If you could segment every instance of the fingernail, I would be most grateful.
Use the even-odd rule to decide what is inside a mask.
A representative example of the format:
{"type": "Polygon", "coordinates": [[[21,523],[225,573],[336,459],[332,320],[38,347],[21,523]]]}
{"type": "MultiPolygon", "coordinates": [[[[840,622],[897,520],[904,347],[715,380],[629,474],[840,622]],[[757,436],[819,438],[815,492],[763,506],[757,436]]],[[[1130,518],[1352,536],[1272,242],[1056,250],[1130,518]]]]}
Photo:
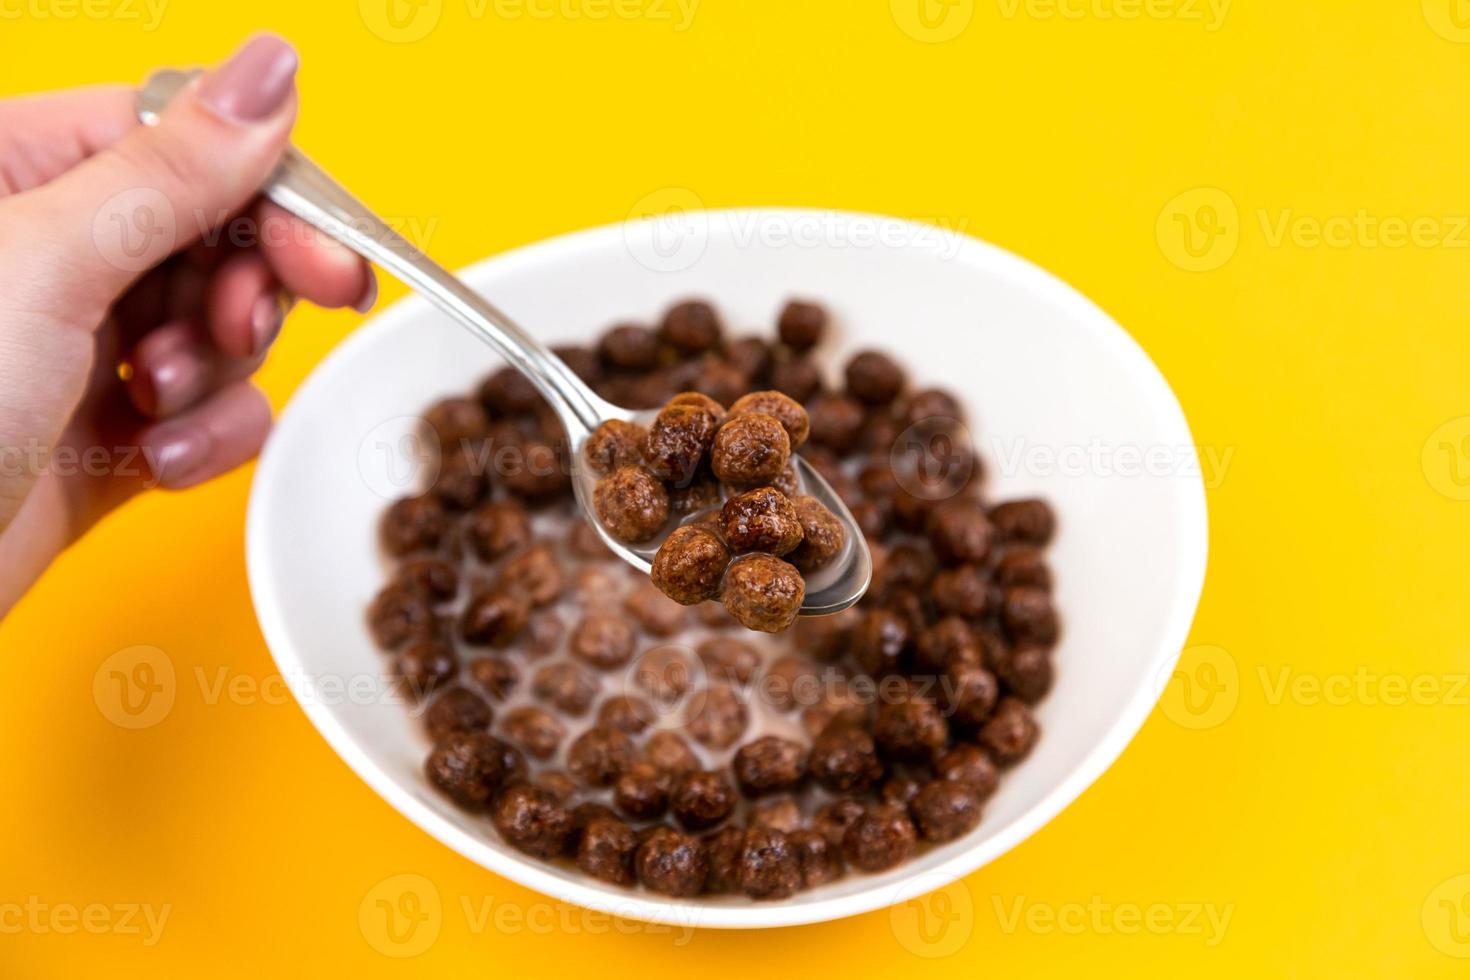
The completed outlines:
{"type": "Polygon", "coordinates": [[[156,483],[162,485],[175,485],[186,481],[189,475],[208,462],[212,446],[210,437],[202,427],[181,426],[161,426],[153,433],[148,456],[153,470],[156,483]]]}
{"type": "Polygon", "coordinates": [[[367,272],[368,281],[363,294],[353,305],[353,310],[364,314],[370,311],[375,303],[378,296],[378,284],[375,272],[369,268],[367,272]]]}
{"type": "Polygon", "coordinates": [[[205,77],[198,90],[198,101],[216,115],[228,121],[249,123],[268,117],[282,105],[292,89],[299,61],[296,51],[281,38],[268,34],[256,35],[238,49],[230,59],[205,77]]]}
{"type": "Polygon", "coordinates": [[[187,349],[169,350],[156,356],[148,366],[147,379],[152,390],[153,414],[158,417],[168,415],[191,404],[202,391],[205,381],[205,369],[198,357],[187,349]]]}
{"type": "Polygon", "coordinates": [[[285,304],[282,297],[276,292],[272,291],[257,298],[251,310],[250,323],[252,338],[252,354],[258,354],[266,350],[279,334],[285,318],[285,304]]]}

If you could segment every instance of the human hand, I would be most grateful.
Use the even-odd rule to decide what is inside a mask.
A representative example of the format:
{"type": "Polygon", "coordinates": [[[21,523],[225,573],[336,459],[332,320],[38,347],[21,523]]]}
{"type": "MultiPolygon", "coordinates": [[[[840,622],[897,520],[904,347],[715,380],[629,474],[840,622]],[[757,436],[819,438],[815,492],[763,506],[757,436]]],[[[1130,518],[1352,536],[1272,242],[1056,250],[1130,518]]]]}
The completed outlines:
{"type": "Polygon", "coordinates": [[[0,102],[0,617],[6,612],[56,555],[113,508],[148,487],[185,488],[227,472],[256,455],[271,424],[270,404],[249,379],[261,364],[295,296],[328,307],[370,308],[377,294],[373,273],[355,254],[256,195],[287,142],[297,111],[295,51],[278,37],[259,35],[180,94],[152,127],[136,123],[133,89],[121,86],[90,88],[0,102]]]}

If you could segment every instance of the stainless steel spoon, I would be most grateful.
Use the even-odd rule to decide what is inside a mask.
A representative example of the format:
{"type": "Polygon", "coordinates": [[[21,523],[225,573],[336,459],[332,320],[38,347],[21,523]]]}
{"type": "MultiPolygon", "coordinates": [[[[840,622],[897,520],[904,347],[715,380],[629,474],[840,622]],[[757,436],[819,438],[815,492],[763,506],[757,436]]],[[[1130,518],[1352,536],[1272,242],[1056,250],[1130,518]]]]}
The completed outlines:
{"type": "MultiPolygon", "coordinates": [[[[635,412],[610,404],[596,394],[543,344],[401,236],[294,147],[289,147],[260,191],[265,197],[396,276],[486,343],[534,383],[564,425],[572,450],[572,483],[580,506],[608,546],[623,559],[646,574],[660,542],[632,547],[611,537],[590,505],[596,477],[583,461],[582,447],[587,437],[605,420],[620,419],[647,423],[656,412],[635,412]]],[[[808,577],[802,616],[831,615],[855,604],[867,590],[872,577],[872,559],[864,537],[848,509],[829,484],[800,457],[792,457],[803,491],[817,498],[844,523],[847,541],[841,556],[825,569],[808,577]]],[[[137,113],[144,124],[154,124],[169,101],[198,73],[164,69],[151,75],[137,95],[137,113]]]]}

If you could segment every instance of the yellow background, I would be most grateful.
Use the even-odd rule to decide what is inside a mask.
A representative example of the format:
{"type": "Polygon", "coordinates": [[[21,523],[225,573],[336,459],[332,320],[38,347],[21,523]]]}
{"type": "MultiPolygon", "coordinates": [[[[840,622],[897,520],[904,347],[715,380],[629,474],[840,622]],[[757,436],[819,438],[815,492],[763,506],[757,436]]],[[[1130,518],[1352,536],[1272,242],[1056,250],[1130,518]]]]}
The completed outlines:
{"type": "MultiPolygon", "coordinates": [[[[571,229],[621,220],[650,192],[687,187],[706,205],[792,204],[876,211],[955,224],[1057,271],[1115,315],[1154,357],[1179,394],[1202,447],[1228,461],[1211,480],[1212,548],[1207,587],[1181,671],[1136,741],[1094,788],[1031,840],[922,907],[767,934],[624,934],[559,909],[463,860],[410,825],[348,772],[291,703],[271,694],[207,697],[219,677],[264,683],[274,671],[248,602],[241,542],[248,471],[192,493],[137,501],[64,558],[0,629],[0,903],[147,903],[170,912],[159,942],[120,928],[102,935],[0,931],[0,976],[558,975],[979,976],[1466,976],[1470,953],[1470,706],[1459,679],[1467,669],[1470,474],[1470,230],[1470,35],[1446,0],[1236,0],[1218,21],[1201,0],[1068,0],[1066,18],[1045,2],[958,0],[919,21],[916,0],[701,0],[683,31],[670,2],[424,0],[402,31],[386,25],[384,0],[168,0],[156,25],[138,0],[0,0],[0,90],[6,93],[141,77],[153,65],[216,61],[256,27],[288,34],[303,52],[300,143],[385,214],[418,223],[431,250],[450,266],[571,229]],[[158,724],[132,731],[109,722],[92,691],[100,663],[138,645],[162,650],[177,669],[175,702],[158,724]],[[369,910],[409,889],[426,900],[418,959],[394,959],[369,910]],[[1185,919],[1196,902],[1230,917],[1222,936],[1185,919]],[[529,915],[476,928],[484,903],[529,915]],[[1129,932],[1135,916],[1172,917],[1175,927],[1129,932]]],[[[299,310],[263,375],[278,404],[359,318],[299,310]]]]}

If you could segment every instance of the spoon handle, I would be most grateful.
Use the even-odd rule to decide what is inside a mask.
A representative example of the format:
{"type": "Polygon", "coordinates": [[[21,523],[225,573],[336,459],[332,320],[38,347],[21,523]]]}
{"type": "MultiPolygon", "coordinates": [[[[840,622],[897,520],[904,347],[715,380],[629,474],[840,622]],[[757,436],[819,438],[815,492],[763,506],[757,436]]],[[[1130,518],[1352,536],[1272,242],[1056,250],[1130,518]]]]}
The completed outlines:
{"type": "MultiPolygon", "coordinates": [[[[559,415],[574,447],[604,419],[625,414],[596,396],[555,353],[398,233],[321,168],[290,145],[260,191],[263,196],[393,274],[497,351],[508,363],[530,379],[559,415]]],[[[164,69],[151,76],[138,94],[138,114],[143,123],[155,123],[161,110],[196,74],[164,69]]]]}

